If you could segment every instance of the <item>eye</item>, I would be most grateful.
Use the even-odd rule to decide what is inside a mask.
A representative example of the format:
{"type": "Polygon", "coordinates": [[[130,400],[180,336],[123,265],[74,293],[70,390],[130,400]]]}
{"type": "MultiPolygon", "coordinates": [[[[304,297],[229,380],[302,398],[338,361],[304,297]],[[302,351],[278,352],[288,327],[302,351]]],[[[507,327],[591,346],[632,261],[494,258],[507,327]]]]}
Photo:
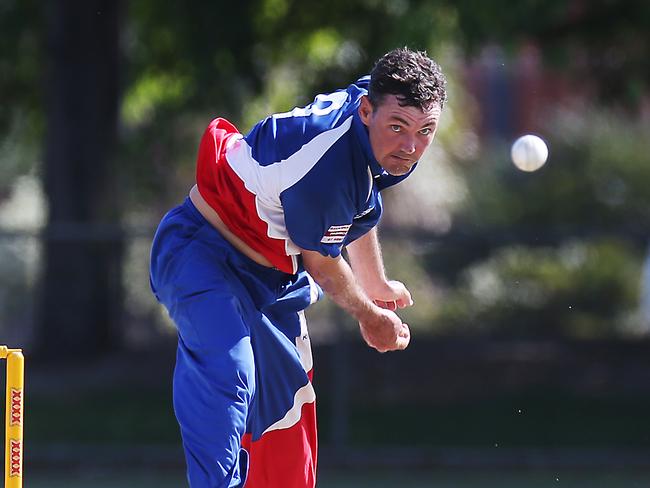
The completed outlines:
{"type": "Polygon", "coordinates": [[[401,127],[400,125],[392,124],[394,125],[390,125],[390,129],[394,132],[401,132],[401,127]]]}
{"type": "Polygon", "coordinates": [[[420,133],[421,134],[426,136],[431,134],[432,130],[431,128],[424,128],[419,131],[420,133]]]}

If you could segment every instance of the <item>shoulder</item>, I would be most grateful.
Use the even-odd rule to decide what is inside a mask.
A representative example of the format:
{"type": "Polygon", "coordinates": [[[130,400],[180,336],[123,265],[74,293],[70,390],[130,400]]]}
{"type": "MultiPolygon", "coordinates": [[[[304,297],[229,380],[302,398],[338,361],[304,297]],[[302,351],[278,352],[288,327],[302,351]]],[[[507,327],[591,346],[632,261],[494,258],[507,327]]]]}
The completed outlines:
{"type": "Polygon", "coordinates": [[[355,88],[364,92],[363,94],[367,94],[368,92],[370,81],[370,75],[365,75],[361,77],[356,81],[356,82],[349,86],[351,87],[355,87],[355,88]]]}
{"type": "Polygon", "coordinates": [[[245,137],[247,142],[251,148],[253,157],[262,165],[272,164],[287,159],[313,140],[326,133],[332,133],[321,138],[329,140],[333,137],[337,139],[344,137],[349,129],[350,119],[357,110],[362,96],[367,94],[367,84],[362,78],[344,89],[318,94],[310,104],[302,107],[296,107],[290,111],[273,114],[256,124],[253,128],[245,137]]]}

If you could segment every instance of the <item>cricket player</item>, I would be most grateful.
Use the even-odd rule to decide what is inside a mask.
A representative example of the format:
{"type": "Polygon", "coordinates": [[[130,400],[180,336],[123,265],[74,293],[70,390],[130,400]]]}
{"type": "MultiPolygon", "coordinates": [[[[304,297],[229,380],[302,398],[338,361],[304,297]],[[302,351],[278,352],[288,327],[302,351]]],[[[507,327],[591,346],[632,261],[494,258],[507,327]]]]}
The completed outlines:
{"type": "Polygon", "coordinates": [[[446,98],[445,79],[438,65],[425,54],[404,48],[387,53],[377,61],[371,73],[342,90],[317,95],[311,104],[266,117],[244,136],[227,119],[213,119],[202,137],[198,153],[196,183],[185,202],[165,215],[156,233],[151,254],[151,286],[158,300],[165,305],[178,330],[178,348],[174,379],[174,410],[180,426],[191,488],[314,488],[316,480],[317,440],[314,390],[312,386],[312,355],[303,311],[325,293],[358,321],[361,335],[368,345],[381,352],[406,349],[410,338],[409,327],[402,322],[394,310],[412,305],[411,295],[402,283],[389,280],[385,274],[376,229],[382,210],[381,191],[409,176],[433,139],[446,98]],[[345,247],[348,261],[340,254],[345,247]]]}

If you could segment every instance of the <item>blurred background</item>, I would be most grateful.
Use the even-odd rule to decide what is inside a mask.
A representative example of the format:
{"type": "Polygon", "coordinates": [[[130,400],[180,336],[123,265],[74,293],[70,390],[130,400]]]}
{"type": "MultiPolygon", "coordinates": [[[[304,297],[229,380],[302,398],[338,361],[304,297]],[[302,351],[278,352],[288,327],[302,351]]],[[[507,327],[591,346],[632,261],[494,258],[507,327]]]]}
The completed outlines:
{"type": "Polygon", "coordinates": [[[403,45],[426,51],[441,64],[449,80],[449,99],[436,140],[412,178],[385,193],[386,211],[380,230],[389,275],[408,284],[416,304],[401,315],[414,331],[408,351],[381,355],[363,346],[354,322],[325,299],[310,311],[320,425],[320,487],[443,487],[650,486],[650,57],[650,3],[640,0],[490,0],[331,0],[326,2],[285,0],[162,2],[151,0],[0,0],[0,343],[26,349],[26,487],[185,487],[183,458],[171,404],[171,379],[176,343],[174,328],[148,290],[148,252],[155,227],[165,211],[183,200],[193,183],[197,145],[207,123],[217,115],[228,117],[245,133],[263,116],[309,103],[315,94],[344,87],[369,71],[380,54],[403,45]],[[534,174],[518,171],[509,160],[512,140],[524,133],[538,133],[550,146],[549,162],[534,174]]]}

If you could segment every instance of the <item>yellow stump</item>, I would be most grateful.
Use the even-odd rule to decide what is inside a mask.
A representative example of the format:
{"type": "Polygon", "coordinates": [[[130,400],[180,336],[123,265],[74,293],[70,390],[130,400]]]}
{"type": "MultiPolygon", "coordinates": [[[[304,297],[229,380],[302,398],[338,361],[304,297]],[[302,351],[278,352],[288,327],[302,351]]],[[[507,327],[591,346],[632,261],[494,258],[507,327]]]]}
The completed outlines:
{"type": "Polygon", "coordinates": [[[24,357],[20,349],[10,349],[5,346],[0,346],[0,359],[6,359],[6,398],[5,449],[5,488],[22,488],[23,470],[23,425],[24,403],[24,357]]]}

